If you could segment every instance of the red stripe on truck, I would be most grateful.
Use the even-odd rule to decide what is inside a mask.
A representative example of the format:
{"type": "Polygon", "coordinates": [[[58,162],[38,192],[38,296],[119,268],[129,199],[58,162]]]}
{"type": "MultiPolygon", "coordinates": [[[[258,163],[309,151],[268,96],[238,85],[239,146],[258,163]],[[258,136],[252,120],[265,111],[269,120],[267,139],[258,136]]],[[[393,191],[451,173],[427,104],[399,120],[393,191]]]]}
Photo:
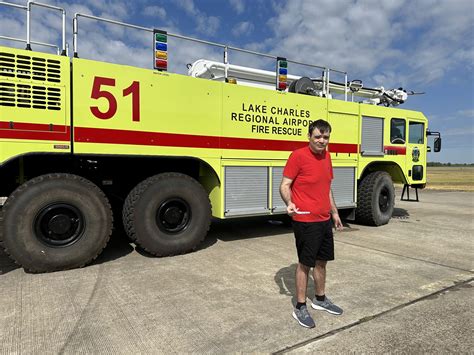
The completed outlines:
{"type": "MultiPolygon", "coordinates": [[[[76,127],[74,133],[76,142],[140,145],[182,147],[225,149],[256,150],[291,151],[306,146],[308,142],[256,139],[228,137],[206,136],[168,133],[102,129],[80,127],[76,127]]],[[[328,146],[330,151],[336,153],[358,153],[358,144],[348,144],[332,143],[328,146]]]]}
{"type": "Polygon", "coordinates": [[[70,141],[70,126],[61,125],[29,123],[0,121],[0,138],[9,139],[35,140],[66,141],[70,141]]]}
{"type": "MultiPolygon", "coordinates": [[[[96,128],[74,127],[74,140],[77,142],[155,146],[224,149],[290,151],[306,146],[309,142],[304,142],[284,140],[274,140],[194,135],[152,132],[96,128]]],[[[11,122],[0,121],[0,138],[51,141],[70,141],[70,126],[11,122]]],[[[329,143],[329,151],[333,153],[358,153],[358,144],[329,143]]]]}

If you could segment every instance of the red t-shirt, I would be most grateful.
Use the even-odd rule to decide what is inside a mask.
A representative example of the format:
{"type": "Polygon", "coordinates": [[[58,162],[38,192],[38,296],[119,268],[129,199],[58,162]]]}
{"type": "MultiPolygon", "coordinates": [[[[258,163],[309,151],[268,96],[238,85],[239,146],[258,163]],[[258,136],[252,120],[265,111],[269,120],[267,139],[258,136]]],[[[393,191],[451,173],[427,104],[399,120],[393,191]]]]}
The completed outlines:
{"type": "Polygon", "coordinates": [[[299,211],[309,211],[311,214],[297,214],[293,215],[293,220],[301,222],[317,222],[329,220],[331,207],[329,194],[333,173],[331,158],[330,153],[326,151],[322,154],[314,154],[308,146],[293,151],[287,162],[282,175],[293,180],[291,188],[291,199],[299,211]]]}

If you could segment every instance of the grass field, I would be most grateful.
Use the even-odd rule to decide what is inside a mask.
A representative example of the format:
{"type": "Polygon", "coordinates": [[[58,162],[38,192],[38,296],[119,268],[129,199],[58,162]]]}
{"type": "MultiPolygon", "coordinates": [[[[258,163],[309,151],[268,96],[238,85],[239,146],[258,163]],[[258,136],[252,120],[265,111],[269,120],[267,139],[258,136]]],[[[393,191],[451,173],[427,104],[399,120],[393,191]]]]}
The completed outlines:
{"type": "Polygon", "coordinates": [[[427,182],[426,189],[445,190],[451,190],[474,191],[474,167],[427,167],[427,182]]]}

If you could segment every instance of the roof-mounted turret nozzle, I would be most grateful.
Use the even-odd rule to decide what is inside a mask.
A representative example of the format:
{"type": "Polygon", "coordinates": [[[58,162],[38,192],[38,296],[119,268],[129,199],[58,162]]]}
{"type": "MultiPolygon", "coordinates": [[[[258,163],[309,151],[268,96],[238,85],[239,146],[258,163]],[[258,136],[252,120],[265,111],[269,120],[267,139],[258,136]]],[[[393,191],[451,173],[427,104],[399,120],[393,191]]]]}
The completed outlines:
{"type": "Polygon", "coordinates": [[[357,92],[364,87],[363,86],[362,80],[359,80],[358,79],[350,81],[348,86],[350,91],[353,93],[357,92]]]}

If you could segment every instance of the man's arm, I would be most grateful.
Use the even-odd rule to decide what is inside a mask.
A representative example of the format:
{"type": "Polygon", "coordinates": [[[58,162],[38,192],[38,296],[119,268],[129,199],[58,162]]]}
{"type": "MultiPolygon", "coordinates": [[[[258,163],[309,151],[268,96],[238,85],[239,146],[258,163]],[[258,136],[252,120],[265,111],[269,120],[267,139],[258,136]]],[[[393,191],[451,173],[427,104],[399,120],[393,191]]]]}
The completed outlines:
{"type": "Polygon", "coordinates": [[[291,216],[295,214],[297,210],[293,202],[292,204],[291,197],[291,185],[293,181],[293,180],[283,176],[282,181],[280,185],[280,193],[281,197],[287,206],[287,214],[291,216]]]}
{"type": "Polygon", "coordinates": [[[340,219],[336,205],[333,196],[332,191],[330,188],[329,194],[331,207],[331,211],[330,212],[335,226],[337,230],[341,230],[343,229],[343,225],[340,219]]]}

